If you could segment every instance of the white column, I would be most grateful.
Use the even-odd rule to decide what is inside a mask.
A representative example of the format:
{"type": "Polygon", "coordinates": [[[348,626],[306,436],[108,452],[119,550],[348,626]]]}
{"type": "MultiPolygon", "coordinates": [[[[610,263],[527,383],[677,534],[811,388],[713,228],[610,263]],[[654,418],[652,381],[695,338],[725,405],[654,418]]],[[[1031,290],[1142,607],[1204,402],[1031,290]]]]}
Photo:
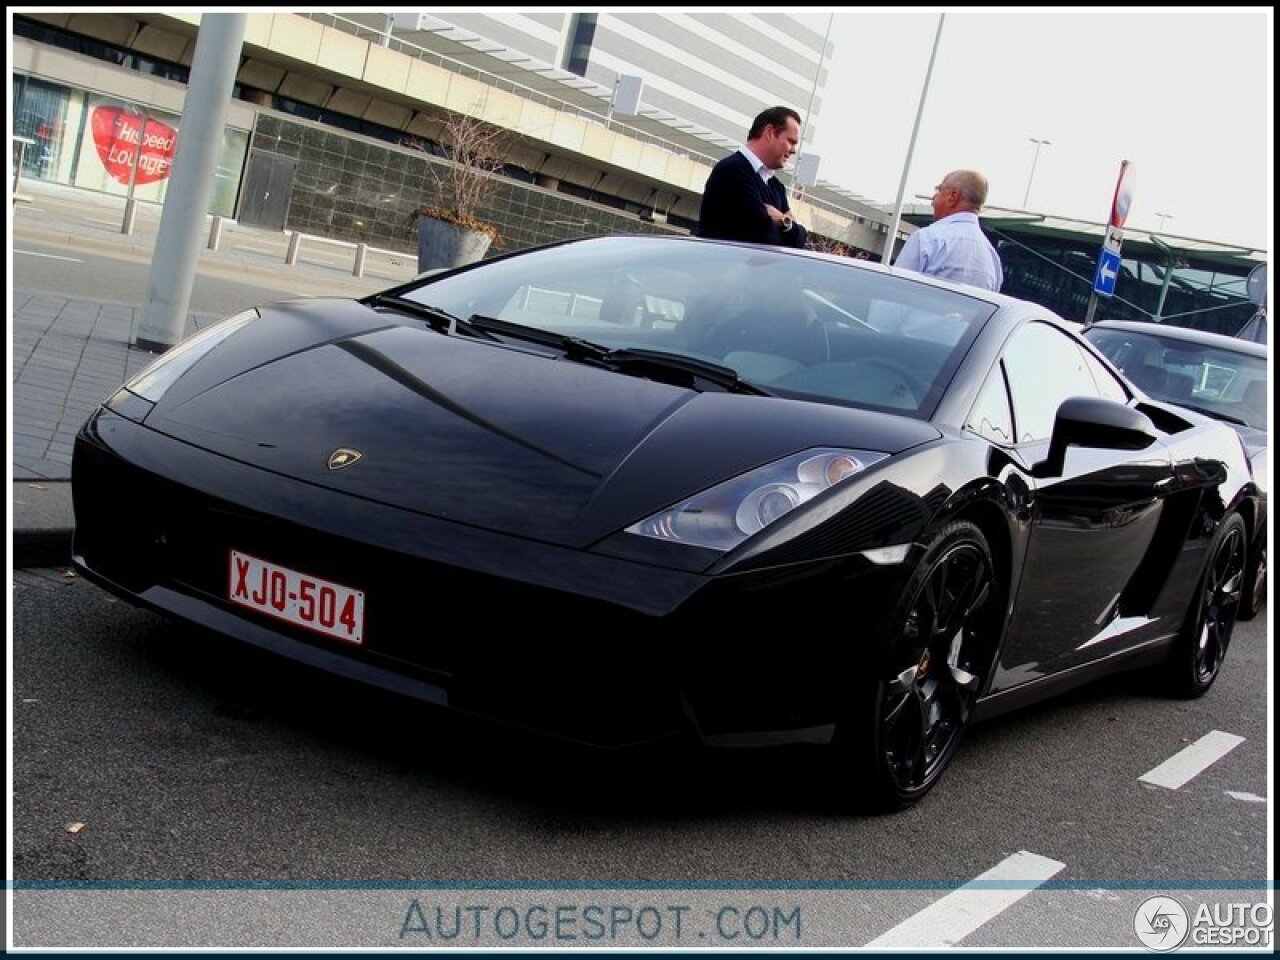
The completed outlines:
{"type": "Polygon", "coordinates": [[[136,344],[148,350],[165,350],[184,337],[195,271],[224,128],[225,117],[237,70],[247,18],[247,13],[207,13],[202,14],[181,120],[169,185],[166,191],[136,344]]]}

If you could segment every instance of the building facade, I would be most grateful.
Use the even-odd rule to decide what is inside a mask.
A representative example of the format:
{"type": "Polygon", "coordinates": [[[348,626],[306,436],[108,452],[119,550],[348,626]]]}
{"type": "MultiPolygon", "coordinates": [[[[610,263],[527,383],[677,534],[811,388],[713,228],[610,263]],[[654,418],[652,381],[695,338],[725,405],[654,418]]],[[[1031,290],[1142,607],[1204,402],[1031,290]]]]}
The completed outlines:
{"type": "MultiPolygon", "coordinates": [[[[764,106],[791,105],[805,117],[805,140],[811,139],[821,122],[822,96],[834,47],[827,35],[833,14],[828,12],[734,11],[521,12],[502,10],[397,14],[391,21],[390,32],[441,54],[497,72],[512,64],[525,74],[539,72],[571,89],[583,89],[599,100],[611,99],[621,77],[636,77],[643,84],[637,114],[704,141],[706,147],[736,147],[743,140],[753,118],[764,106]],[[584,85],[573,82],[577,77],[590,82],[584,85]]],[[[352,14],[351,18],[372,28],[387,27],[377,14],[352,14]]]]}
{"type": "MultiPolygon", "coordinates": [[[[232,199],[220,190],[214,212],[236,216],[249,205],[267,163],[270,183],[291,177],[286,224],[314,228],[331,203],[359,210],[333,221],[334,230],[387,223],[387,207],[395,207],[402,222],[414,208],[435,202],[420,186],[431,179],[411,173],[429,163],[449,163],[440,135],[446,115],[459,112],[509,128],[511,145],[497,193],[508,199],[517,191],[558,193],[557,203],[530,196],[520,209],[579,201],[572,215],[550,216],[543,240],[601,230],[667,228],[689,230],[696,224],[701,185],[725,149],[649,115],[614,121],[593,82],[561,70],[551,78],[522,67],[520,83],[418,46],[351,19],[328,14],[250,14],[219,167],[220,186],[236,185],[232,199]],[[338,152],[308,169],[309,159],[291,170],[268,139],[255,137],[260,116],[275,136],[281,122],[313,123],[343,133],[379,155],[372,168],[396,171],[384,183],[355,185],[351,177],[369,169],[367,159],[347,167],[338,152]],[[381,209],[366,206],[374,196],[381,209]]],[[[146,123],[149,131],[175,131],[200,19],[200,14],[31,13],[13,16],[14,133],[32,143],[23,160],[24,174],[111,192],[130,191],[143,200],[163,200],[165,178],[128,178],[131,125],[146,123]],[[110,144],[111,123],[125,141],[110,144]],[[108,113],[116,108],[135,117],[122,120],[108,113]],[[110,155],[95,167],[94,158],[104,150],[110,155]]],[[[885,229],[879,210],[846,210],[840,202],[816,198],[796,204],[815,234],[843,241],[848,233],[863,233],[869,247],[885,229]]],[[[377,226],[370,242],[406,243],[377,226]]],[[[521,224],[499,224],[504,234],[520,235],[521,224]]]]}

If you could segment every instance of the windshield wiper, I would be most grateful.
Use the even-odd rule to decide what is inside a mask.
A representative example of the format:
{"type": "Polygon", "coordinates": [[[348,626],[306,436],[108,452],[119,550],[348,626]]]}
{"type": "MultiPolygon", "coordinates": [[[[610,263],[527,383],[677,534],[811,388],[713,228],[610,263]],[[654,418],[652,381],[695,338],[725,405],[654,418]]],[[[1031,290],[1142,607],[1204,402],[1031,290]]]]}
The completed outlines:
{"type": "Polygon", "coordinates": [[[498,338],[468,321],[457,317],[442,309],[409,298],[391,294],[374,294],[369,300],[370,305],[391,307],[413,315],[426,321],[429,326],[436,331],[452,335],[459,333],[497,342],[498,338]]]}
{"type": "Polygon", "coordinates": [[[563,352],[568,359],[587,362],[600,361],[609,355],[609,348],[581,338],[569,336],[530,326],[474,313],[466,322],[472,327],[483,332],[548,346],[563,352]]]}
{"type": "Polygon", "coordinates": [[[638,348],[620,348],[606,352],[604,363],[621,371],[696,389],[698,380],[706,381],[731,392],[768,396],[768,391],[742,379],[735,369],[720,364],[683,355],[638,348]]]}
{"type": "Polygon", "coordinates": [[[567,359],[693,389],[700,389],[698,381],[708,382],[727,391],[768,396],[768,392],[741,379],[735,370],[722,365],[678,354],[635,348],[610,349],[592,341],[482,315],[472,315],[467,322],[482,330],[551,347],[562,352],[567,359]]]}

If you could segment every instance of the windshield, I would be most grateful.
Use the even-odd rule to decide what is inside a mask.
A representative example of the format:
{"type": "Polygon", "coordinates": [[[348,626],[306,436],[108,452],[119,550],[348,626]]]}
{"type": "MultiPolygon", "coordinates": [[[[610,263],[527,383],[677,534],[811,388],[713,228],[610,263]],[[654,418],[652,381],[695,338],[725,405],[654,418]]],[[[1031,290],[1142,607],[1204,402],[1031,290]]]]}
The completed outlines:
{"type": "Polygon", "coordinates": [[[588,342],[606,349],[654,351],[728,367],[747,383],[770,393],[873,408],[924,418],[930,416],[969,344],[996,307],[987,301],[859,265],[854,260],[800,256],[776,250],[669,238],[617,237],[586,240],[487,261],[453,275],[433,277],[403,294],[460,318],[492,318],[588,342]]]}
{"type": "Polygon", "coordinates": [[[1091,328],[1084,335],[1135,384],[1155,399],[1190,407],[1206,414],[1266,430],[1268,415],[1266,358],[1236,351],[1224,346],[1205,345],[1173,336],[1127,330],[1091,328]]]}

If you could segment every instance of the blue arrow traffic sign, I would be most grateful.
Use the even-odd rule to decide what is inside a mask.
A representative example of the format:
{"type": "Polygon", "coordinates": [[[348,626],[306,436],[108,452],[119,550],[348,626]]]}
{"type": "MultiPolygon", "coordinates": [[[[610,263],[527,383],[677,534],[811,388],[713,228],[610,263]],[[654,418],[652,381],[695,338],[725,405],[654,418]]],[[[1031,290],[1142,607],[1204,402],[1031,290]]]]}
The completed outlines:
{"type": "Polygon", "coordinates": [[[1093,289],[1097,294],[1109,297],[1113,295],[1121,261],[1120,253],[1104,248],[1100,250],[1093,285],[1093,289]]]}

